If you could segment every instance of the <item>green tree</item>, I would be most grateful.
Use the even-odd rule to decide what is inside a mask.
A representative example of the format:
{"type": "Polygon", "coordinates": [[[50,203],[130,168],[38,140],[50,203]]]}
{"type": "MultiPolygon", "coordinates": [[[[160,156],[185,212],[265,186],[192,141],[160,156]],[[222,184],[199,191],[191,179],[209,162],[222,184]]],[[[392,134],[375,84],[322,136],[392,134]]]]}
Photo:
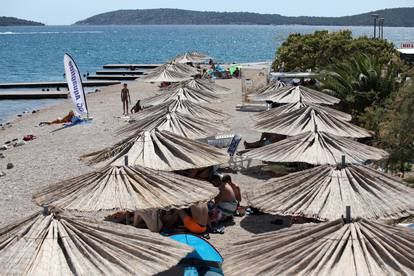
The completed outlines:
{"type": "Polygon", "coordinates": [[[293,71],[297,70],[302,71],[309,69],[317,70],[328,66],[333,63],[341,62],[350,57],[356,55],[363,53],[377,57],[381,63],[388,63],[393,57],[398,57],[398,53],[395,49],[393,44],[385,40],[363,37],[353,38],[352,32],[348,30],[337,32],[317,31],[312,34],[301,35],[297,33],[289,35],[288,39],[277,49],[276,58],[273,64],[273,69],[278,72],[283,63],[285,71],[293,71]]]}
{"type": "Polygon", "coordinates": [[[383,107],[390,94],[398,90],[400,84],[398,74],[399,71],[398,66],[391,62],[384,64],[381,60],[376,57],[363,54],[359,54],[349,58],[339,63],[334,64],[328,67],[328,69],[321,72],[320,79],[323,88],[329,91],[335,96],[341,99],[341,108],[345,111],[351,114],[357,118],[363,114],[368,107],[383,107]]]}
{"type": "Polygon", "coordinates": [[[379,126],[380,145],[390,153],[389,164],[390,168],[398,168],[400,172],[404,172],[407,163],[414,159],[414,86],[411,84],[404,87],[392,95],[386,107],[387,112],[385,114],[379,126]]]}

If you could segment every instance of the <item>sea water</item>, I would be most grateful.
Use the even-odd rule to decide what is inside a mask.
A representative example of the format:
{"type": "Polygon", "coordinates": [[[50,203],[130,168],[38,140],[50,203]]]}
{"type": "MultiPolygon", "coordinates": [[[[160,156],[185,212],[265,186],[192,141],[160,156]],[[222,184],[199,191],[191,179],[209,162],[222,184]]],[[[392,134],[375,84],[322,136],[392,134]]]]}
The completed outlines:
{"type": "MultiPolygon", "coordinates": [[[[351,29],[355,36],[367,35],[371,36],[373,32],[373,27],[298,26],[227,26],[55,26],[33,27],[0,27],[0,82],[29,82],[64,81],[63,74],[63,56],[65,52],[70,53],[77,62],[82,74],[93,73],[107,63],[163,63],[171,59],[179,53],[187,51],[199,51],[207,53],[219,62],[244,62],[267,61],[274,59],[276,50],[291,32],[310,33],[320,29],[335,31],[343,29],[351,29]]],[[[5,121],[24,111],[35,109],[60,102],[57,100],[39,100],[23,101],[0,101],[0,121],[5,121]]],[[[414,28],[385,28],[384,36],[398,46],[403,42],[414,40],[414,28]]]]}

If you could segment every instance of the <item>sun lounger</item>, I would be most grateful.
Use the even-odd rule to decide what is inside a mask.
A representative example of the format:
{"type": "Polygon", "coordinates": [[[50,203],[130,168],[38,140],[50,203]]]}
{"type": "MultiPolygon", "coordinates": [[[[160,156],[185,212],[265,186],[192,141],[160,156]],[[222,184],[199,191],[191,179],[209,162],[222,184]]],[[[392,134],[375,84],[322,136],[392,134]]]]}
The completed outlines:
{"type": "Polygon", "coordinates": [[[228,152],[230,157],[229,162],[229,167],[235,170],[240,171],[240,170],[249,168],[251,163],[251,158],[248,158],[239,154],[238,154],[237,150],[242,138],[240,135],[235,135],[232,140],[230,144],[227,152],[228,152]]]}
{"type": "Polygon", "coordinates": [[[257,112],[261,111],[265,111],[270,109],[271,107],[268,103],[264,102],[246,102],[236,105],[236,110],[241,111],[257,111],[257,112]]]}
{"type": "Polygon", "coordinates": [[[214,146],[218,148],[227,148],[230,144],[232,140],[235,135],[233,134],[226,134],[224,135],[219,135],[208,137],[203,139],[199,139],[200,142],[205,143],[209,145],[214,146]]]}

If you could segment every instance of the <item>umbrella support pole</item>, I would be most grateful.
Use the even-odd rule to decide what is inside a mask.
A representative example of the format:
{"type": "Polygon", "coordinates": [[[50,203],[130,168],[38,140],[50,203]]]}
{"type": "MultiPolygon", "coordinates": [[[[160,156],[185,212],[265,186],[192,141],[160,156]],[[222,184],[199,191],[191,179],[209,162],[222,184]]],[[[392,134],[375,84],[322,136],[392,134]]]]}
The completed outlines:
{"type": "Polygon", "coordinates": [[[347,224],[351,223],[352,222],[351,211],[351,206],[346,206],[346,215],[345,219],[347,224]]]}

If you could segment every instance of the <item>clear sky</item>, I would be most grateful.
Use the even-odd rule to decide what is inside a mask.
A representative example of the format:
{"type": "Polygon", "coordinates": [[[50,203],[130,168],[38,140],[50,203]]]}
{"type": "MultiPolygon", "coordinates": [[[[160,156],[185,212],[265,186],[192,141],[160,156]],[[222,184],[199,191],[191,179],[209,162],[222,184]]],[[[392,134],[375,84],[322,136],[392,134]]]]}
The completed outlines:
{"type": "Polygon", "coordinates": [[[121,9],[173,8],[209,11],[244,11],[264,13],[276,13],[284,15],[296,16],[300,15],[315,16],[336,16],[351,15],[386,8],[414,6],[414,0],[290,0],[286,1],[276,0],[239,0],[237,1],[231,0],[157,0],[57,0],[0,0],[0,16],[12,16],[26,19],[30,19],[52,25],[60,25],[71,24],[75,22],[100,13],[121,9]]]}

